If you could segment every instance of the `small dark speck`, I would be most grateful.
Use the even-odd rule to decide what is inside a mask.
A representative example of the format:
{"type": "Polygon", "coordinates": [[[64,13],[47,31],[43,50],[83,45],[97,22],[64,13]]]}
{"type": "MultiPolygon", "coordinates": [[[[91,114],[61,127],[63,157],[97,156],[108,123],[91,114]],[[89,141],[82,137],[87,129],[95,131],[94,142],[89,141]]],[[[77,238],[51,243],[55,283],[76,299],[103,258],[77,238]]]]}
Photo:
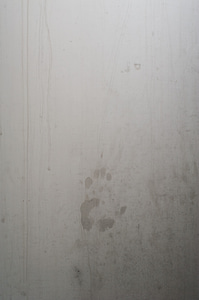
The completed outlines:
{"type": "Polygon", "coordinates": [[[1,221],[3,223],[5,223],[5,218],[2,218],[1,221]]]}

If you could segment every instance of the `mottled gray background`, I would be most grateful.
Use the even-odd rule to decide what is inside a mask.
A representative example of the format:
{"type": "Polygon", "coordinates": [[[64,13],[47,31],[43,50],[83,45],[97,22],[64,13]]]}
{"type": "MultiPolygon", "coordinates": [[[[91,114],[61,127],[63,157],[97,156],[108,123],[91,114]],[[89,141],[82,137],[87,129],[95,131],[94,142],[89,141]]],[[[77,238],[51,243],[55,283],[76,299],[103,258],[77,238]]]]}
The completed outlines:
{"type": "Polygon", "coordinates": [[[1,178],[0,205],[0,300],[199,300],[198,256],[199,134],[199,2],[195,0],[132,0],[0,0],[0,174],[1,178]]]}

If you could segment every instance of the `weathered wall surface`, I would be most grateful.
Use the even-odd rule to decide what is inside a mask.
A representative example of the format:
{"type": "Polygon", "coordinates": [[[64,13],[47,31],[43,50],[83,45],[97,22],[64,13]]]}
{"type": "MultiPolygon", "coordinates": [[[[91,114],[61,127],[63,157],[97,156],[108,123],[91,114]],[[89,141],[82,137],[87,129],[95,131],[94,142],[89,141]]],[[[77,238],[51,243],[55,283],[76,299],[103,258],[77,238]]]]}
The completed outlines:
{"type": "Polygon", "coordinates": [[[1,184],[0,221],[0,300],[122,300],[199,300],[198,278],[199,126],[199,2],[195,0],[84,0],[32,0],[12,1],[0,0],[0,56],[1,60],[0,77],[0,152],[1,184]]]}

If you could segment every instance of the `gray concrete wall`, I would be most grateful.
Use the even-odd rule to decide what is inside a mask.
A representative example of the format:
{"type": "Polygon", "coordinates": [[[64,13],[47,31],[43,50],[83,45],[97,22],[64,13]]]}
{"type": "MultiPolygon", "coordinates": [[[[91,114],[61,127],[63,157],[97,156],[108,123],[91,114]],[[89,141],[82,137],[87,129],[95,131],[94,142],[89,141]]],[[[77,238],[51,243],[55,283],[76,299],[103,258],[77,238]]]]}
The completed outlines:
{"type": "Polygon", "coordinates": [[[1,198],[0,205],[0,300],[122,300],[199,300],[198,281],[198,237],[199,153],[199,2],[195,0],[66,0],[29,0],[15,1],[0,0],[0,39],[1,49],[0,88],[1,114],[0,149],[1,198]]]}

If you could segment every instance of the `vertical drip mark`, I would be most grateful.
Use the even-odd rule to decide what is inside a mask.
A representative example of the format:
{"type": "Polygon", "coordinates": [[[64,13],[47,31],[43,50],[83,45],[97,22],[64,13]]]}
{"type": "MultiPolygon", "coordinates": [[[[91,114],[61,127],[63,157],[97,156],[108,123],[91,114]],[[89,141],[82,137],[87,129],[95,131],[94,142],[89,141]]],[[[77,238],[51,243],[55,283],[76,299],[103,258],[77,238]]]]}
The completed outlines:
{"type": "Polygon", "coordinates": [[[47,118],[48,136],[48,168],[49,172],[51,169],[51,165],[50,167],[51,161],[51,134],[50,115],[50,109],[49,100],[50,88],[51,78],[52,60],[52,45],[51,40],[49,27],[48,23],[47,16],[46,4],[47,0],[45,0],[44,10],[45,14],[45,24],[47,32],[48,41],[49,45],[49,63],[48,68],[47,87],[46,104],[47,114],[47,118]]]}

